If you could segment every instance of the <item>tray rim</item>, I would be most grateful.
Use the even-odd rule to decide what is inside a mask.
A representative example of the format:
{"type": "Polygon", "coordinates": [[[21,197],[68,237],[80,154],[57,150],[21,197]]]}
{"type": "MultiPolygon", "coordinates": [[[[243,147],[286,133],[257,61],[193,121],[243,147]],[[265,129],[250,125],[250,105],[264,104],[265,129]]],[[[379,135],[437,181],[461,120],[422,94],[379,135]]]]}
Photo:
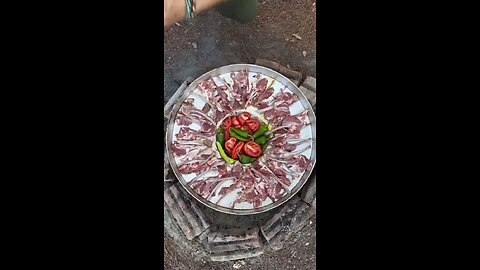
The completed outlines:
{"type": "Polygon", "coordinates": [[[315,113],[310,103],[299,87],[286,77],[278,72],[262,66],[251,64],[233,64],[216,68],[205,73],[196,79],[185,89],[180,97],[171,110],[166,132],[166,148],[168,157],[168,161],[175,175],[182,186],[189,194],[202,204],[216,211],[228,214],[239,215],[250,215],[263,213],[274,209],[282,205],[295,196],[308,180],[315,168],[316,162],[316,118],[315,113]],[[173,138],[173,128],[175,119],[178,111],[183,101],[196,89],[197,85],[203,81],[212,77],[231,72],[237,72],[246,69],[250,72],[258,72],[280,82],[290,90],[295,93],[302,104],[308,111],[308,116],[311,124],[312,136],[312,148],[311,155],[309,159],[312,163],[311,169],[303,174],[296,186],[292,189],[290,194],[285,195],[281,199],[266,206],[250,209],[233,209],[217,205],[203,198],[192,189],[184,179],[182,174],[178,172],[173,153],[170,148],[173,138]]]}

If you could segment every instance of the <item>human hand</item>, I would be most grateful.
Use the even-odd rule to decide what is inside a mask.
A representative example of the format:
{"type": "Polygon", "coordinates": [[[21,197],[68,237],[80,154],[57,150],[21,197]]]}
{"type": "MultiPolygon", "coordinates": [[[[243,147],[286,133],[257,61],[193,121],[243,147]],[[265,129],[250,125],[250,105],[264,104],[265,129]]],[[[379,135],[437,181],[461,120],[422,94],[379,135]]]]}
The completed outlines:
{"type": "Polygon", "coordinates": [[[186,5],[185,0],[164,0],[164,29],[168,28],[178,21],[184,18],[185,18],[186,12],[186,5]]]}
{"type": "MultiPolygon", "coordinates": [[[[185,18],[186,16],[186,4],[185,0],[164,0],[164,28],[165,30],[177,22],[185,18]]],[[[208,10],[221,3],[227,0],[196,0],[195,3],[195,13],[202,12],[208,10]]]]}

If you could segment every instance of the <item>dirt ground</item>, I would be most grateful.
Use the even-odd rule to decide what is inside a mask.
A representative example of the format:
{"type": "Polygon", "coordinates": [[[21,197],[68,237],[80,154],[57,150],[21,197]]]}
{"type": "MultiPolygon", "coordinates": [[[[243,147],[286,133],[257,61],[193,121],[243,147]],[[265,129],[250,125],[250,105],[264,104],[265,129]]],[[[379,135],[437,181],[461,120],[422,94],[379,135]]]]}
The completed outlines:
{"type": "Polygon", "coordinates": [[[278,62],[295,70],[301,71],[304,76],[315,76],[316,72],[316,3],[312,0],[265,0],[260,2],[257,18],[253,21],[243,25],[220,15],[214,10],[198,15],[193,22],[180,22],[181,26],[175,25],[164,34],[164,92],[165,104],[187,76],[197,77],[215,68],[229,64],[246,63],[254,63],[256,58],[262,58],[278,62]]]}
{"type": "MultiPolygon", "coordinates": [[[[295,70],[301,71],[304,77],[316,75],[316,1],[310,0],[267,0],[259,2],[259,14],[255,20],[247,24],[243,25],[222,16],[214,11],[210,11],[199,15],[194,22],[180,22],[181,26],[175,26],[166,32],[164,36],[164,99],[165,104],[180,85],[188,76],[197,77],[215,68],[229,64],[244,63],[254,63],[256,58],[261,58],[278,62],[295,70]]],[[[243,260],[244,264],[239,269],[279,270],[288,269],[316,269],[316,218],[313,217],[308,225],[297,235],[290,239],[282,250],[274,252],[267,252],[259,257],[243,260]]],[[[219,263],[201,259],[192,259],[197,256],[182,248],[178,244],[164,229],[164,267],[169,270],[198,269],[234,269],[234,262],[219,263]]]]}

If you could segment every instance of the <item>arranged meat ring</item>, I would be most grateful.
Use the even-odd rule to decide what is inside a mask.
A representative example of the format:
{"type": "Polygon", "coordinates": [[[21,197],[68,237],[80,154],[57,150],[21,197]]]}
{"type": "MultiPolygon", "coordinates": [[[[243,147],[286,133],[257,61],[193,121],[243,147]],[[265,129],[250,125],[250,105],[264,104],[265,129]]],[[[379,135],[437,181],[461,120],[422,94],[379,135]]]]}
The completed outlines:
{"type": "Polygon", "coordinates": [[[206,200],[219,206],[237,209],[254,209],[272,204],[291,192],[306,171],[311,171],[313,165],[310,159],[312,148],[312,134],[308,114],[310,108],[304,108],[296,94],[282,84],[263,74],[242,70],[212,77],[199,83],[193,91],[181,104],[175,116],[172,143],[169,148],[173,154],[177,168],[193,191],[206,200]]]}

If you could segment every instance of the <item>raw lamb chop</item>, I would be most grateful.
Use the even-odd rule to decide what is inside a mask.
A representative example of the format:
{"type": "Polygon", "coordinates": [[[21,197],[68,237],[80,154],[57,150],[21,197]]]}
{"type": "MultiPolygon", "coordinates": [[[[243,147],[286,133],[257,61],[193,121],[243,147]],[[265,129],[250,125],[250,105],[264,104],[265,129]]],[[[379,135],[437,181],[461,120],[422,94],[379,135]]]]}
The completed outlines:
{"type": "Polygon", "coordinates": [[[176,116],[175,122],[180,128],[171,147],[171,151],[176,158],[178,171],[183,174],[194,174],[194,178],[189,183],[193,190],[205,199],[224,206],[223,202],[229,193],[236,198],[227,207],[235,208],[242,203],[248,203],[254,208],[259,208],[269,199],[273,202],[278,201],[291,191],[292,185],[306,170],[311,169],[312,163],[303,153],[311,147],[311,138],[305,139],[301,138],[300,131],[309,124],[306,110],[293,116],[290,110],[290,106],[299,100],[297,96],[285,89],[280,89],[279,93],[274,96],[273,80],[269,83],[269,78],[256,74],[250,82],[248,70],[228,73],[228,82],[223,79],[223,75],[208,79],[198,84],[193,95],[200,98],[205,103],[201,109],[194,107],[194,98],[187,98],[182,104],[176,116]],[[272,137],[262,155],[254,162],[249,165],[243,165],[238,162],[232,165],[225,162],[218,151],[212,146],[215,141],[215,131],[217,126],[228,115],[234,115],[250,106],[255,107],[274,128],[264,134],[272,137]],[[199,126],[199,130],[195,130],[189,127],[194,123],[199,126]]]}

